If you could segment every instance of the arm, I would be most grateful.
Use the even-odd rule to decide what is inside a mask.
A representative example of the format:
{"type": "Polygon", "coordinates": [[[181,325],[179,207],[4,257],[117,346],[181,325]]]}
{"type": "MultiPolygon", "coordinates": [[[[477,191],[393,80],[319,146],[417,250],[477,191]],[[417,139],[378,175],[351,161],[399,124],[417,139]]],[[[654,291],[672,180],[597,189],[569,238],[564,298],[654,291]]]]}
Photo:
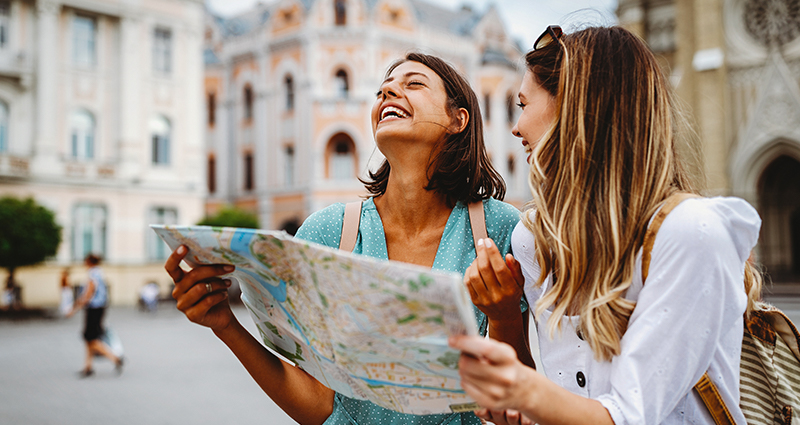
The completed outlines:
{"type": "Polygon", "coordinates": [[[75,312],[80,310],[90,301],[93,296],[96,289],[96,286],[92,278],[90,277],[87,282],[86,288],[82,295],[73,306],[71,311],[67,315],[67,317],[71,317],[75,312]]]}
{"type": "Polygon", "coordinates": [[[459,363],[459,371],[464,389],[479,404],[486,408],[475,413],[484,417],[493,412],[512,409],[525,416],[521,421],[528,419],[541,425],[560,424],[588,424],[613,425],[614,423],[608,411],[600,402],[573,394],[554,383],[533,369],[521,363],[517,358],[513,348],[507,344],[474,336],[457,336],[450,339],[450,346],[463,351],[459,363]]]}
{"type": "Polygon", "coordinates": [[[477,258],[465,273],[464,280],[473,302],[483,313],[487,315],[489,334],[494,339],[508,343],[515,349],[519,358],[525,365],[535,368],[527,339],[528,313],[520,311],[519,301],[523,294],[524,279],[520,265],[511,254],[507,254],[504,259],[493,240],[487,238],[479,241],[476,250],[477,258]]]}
{"type": "Polygon", "coordinates": [[[179,246],[170,256],[165,263],[165,268],[176,284],[172,295],[177,301],[177,308],[185,314],[190,321],[210,328],[221,341],[226,344],[265,393],[290,416],[300,424],[322,424],[330,415],[333,409],[334,392],[321,384],[304,371],[279,359],[260,344],[238,321],[230,308],[227,297],[227,289],[230,285],[230,280],[222,280],[219,276],[233,271],[233,266],[214,265],[200,266],[186,272],[180,267],[180,263],[189,251],[183,246],[179,246]]]}

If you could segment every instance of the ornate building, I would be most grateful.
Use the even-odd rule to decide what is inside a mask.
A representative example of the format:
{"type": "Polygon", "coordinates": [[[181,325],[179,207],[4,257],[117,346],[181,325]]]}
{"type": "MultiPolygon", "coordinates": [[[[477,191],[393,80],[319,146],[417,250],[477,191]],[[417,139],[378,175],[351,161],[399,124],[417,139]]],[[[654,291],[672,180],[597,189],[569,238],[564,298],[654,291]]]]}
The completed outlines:
{"type": "Polygon", "coordinates": [[[495,8],[480,13],[465,7],[458,10],[443,9],[418,0],[283,0],[260,6],[229,20],[206,14],[205,84],[208,197],[206,209],[211,213],[227,203],[258,213],[262,228],[293,230],[312,212],[335,202],[349,202],[366,193],[358,179],[383,158],[374,146],[369,115],[376,91],[389,64],[413,49],[438,55],[455,65],[470,81],[482,103],[488,149],[499,172],[505,176],[510,191],[506,199],[521,204],[526,197],[525,161],[519,141],[509,133],[516,118],[513,94],[517,92],[522,73],[516,67],[521,56],[518,46],[508,36],[495,8]]]}
{"type": "Polygon", "coordinates": [[[690,111],[699,137],[695,152],[707,175],[708,194],[741,196],[757,208],[763,220],[757,255],[774,282],[773,293],[800,293],[800,0],[620,0],[617,12],[621,23],[639,33],[661,57],[674,85],[690,111]]]}
{"type": "Polygon", "coordinates": [[[31,197],[55,212],[58,223],[64,228],[58,254],[43,267],[20,270],[16,277],[22,288],[23,303],[30,306],[58,303],[58,273],[63,266],[74,265],[73,284],[82,280],[82,258],[91,251],[104,257],[114,303],[135,303],[138,289],[150,280],[167,284],[162,264],[168,250],[147,227],[151,223],[195,222],[203,216],[204,183],[202,133],[202,46],[203,0],[145,0],[134,2],[123,0],[4,0],[0,2],[0,195],[31,197]]]}

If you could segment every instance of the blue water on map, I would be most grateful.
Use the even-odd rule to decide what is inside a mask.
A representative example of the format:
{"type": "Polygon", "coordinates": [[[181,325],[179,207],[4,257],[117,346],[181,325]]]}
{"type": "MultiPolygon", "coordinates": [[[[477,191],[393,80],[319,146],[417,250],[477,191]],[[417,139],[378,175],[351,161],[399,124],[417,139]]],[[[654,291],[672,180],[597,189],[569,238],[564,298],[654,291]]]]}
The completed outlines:
{"type": "MultiPolygon", "coordinates": [[[[250,246],[254,232],[251,231],[237,230],[232,237],[230,245],[231,250],[255,263],[260,262],[256,259],[251,256],[250,246]]],[[[237,270],[248,275],[256,282],[258,282],[280,303],[286,302],[287,297],[286,284],[281,278],[279,285],[275,286],[266,283],[262,277],[252,271],[244,269],[237,270]]]]}

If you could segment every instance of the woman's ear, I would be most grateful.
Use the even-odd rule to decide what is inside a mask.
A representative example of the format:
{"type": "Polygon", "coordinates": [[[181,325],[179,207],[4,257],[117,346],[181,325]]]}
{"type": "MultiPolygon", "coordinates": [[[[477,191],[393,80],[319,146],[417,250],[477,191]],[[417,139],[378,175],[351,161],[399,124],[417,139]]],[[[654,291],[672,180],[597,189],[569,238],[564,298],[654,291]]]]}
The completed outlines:
{"type": "Polygon", "coordinates": [[[451,129],[452,134],[457,134],[462,132],[467,126],[469,122],[470,117],[468,111],[464,108],[459,108],[453,118],[453,123],[451,129]]]}

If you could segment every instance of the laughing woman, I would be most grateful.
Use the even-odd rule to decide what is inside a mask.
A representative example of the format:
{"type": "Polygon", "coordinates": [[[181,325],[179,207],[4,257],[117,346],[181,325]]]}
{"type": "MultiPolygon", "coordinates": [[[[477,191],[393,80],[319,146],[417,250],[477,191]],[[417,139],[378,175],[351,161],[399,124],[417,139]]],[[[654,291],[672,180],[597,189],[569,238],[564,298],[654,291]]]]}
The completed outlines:
{"type": "MultiPolygon", "coordinates": [[[[359,229],[354,252],[381,259],[390,259],[463,274],[475,257],[475,252],[467,204],[482,202],[488,235],[496,242],[490,247],[498,256],[509,252],[511,231],[518,220],[519,212],[512,206],[501,202],[505,189],[503,181],[490,164],[485,151],[481,118],[477,98],[465,79],[441,59],[423,54],[411,54],[391,65],[377,93],[371,113],[372,129],[378,148],[387,160],[364,182],[371,197],[362,204],[359,229]]],[[[433,415],[409,415],[386,410],[370,402],[345,397],[324,386],[305,372],[276,358],[245,330],[232,313],[226,298],[226,284],[216,276],[230,272],[221,266],[202,266],[187,272],[178,267],[186,252],[185,247],[178,247],[164,265],[176,284],[173,295],[178,301],[177,306],[191,321],[210,328],[233,352],[268,396],[300,424],[480,424],[479,419],[472,413],[433,415]],[[208,295],[205,285],[209,281],[216,290],[208,295]]],[[[475,311],[483,333],[489,327],[492,336],[522,350],[526,340],[521,334],[504,332],[522,327],[520,309],[521,289],[515,285],[506,287],[485,313],[475,311]]],[[[310,216],[299,230],[296,237],[336,248],[340,245],[345,205],[335,204],[310,216]]],[[[529,356],[523,361],[533,364],[529,356]]]]}
{"type": "MultiPolygon", "coordinates": [[[[502,412],[509,408],[522,413],[522,423],[555,424],[714,424],[700,396],[691,389],[705,373],[716,386],[735,423],[746,423],[739,406],[739,364],[743,332],[743,314],[756,306],[761,280],[747,259],[758,238],[760,220],[754,208],[739,198],[697,198],[675,154],[675,115],[671,91],[653,54],[641,39],[621,28],[591,28],[565,35],[556,26],[549,27],[526,57],[527,69],[518,95],[522,112],[513,131],[530,153],[532,202],[512,236],[513,251],[522,266],[527,300],[535,306],[542,362],[539,372],[520,363],[511,346],[475,337],[454,337],[450,344],[469,354],[461,357],[460,372],[464,389],[487,409],[478,414],[497,423],[507,422],[502,412]],[[653,226],[661,225],[656,234],[646,232],[653,216],[653,226]]],[[[499,256],[479,250],[477,264],[468,271],[467,285],[482,287],[486,280],[509,281],[499,256]]]]}

